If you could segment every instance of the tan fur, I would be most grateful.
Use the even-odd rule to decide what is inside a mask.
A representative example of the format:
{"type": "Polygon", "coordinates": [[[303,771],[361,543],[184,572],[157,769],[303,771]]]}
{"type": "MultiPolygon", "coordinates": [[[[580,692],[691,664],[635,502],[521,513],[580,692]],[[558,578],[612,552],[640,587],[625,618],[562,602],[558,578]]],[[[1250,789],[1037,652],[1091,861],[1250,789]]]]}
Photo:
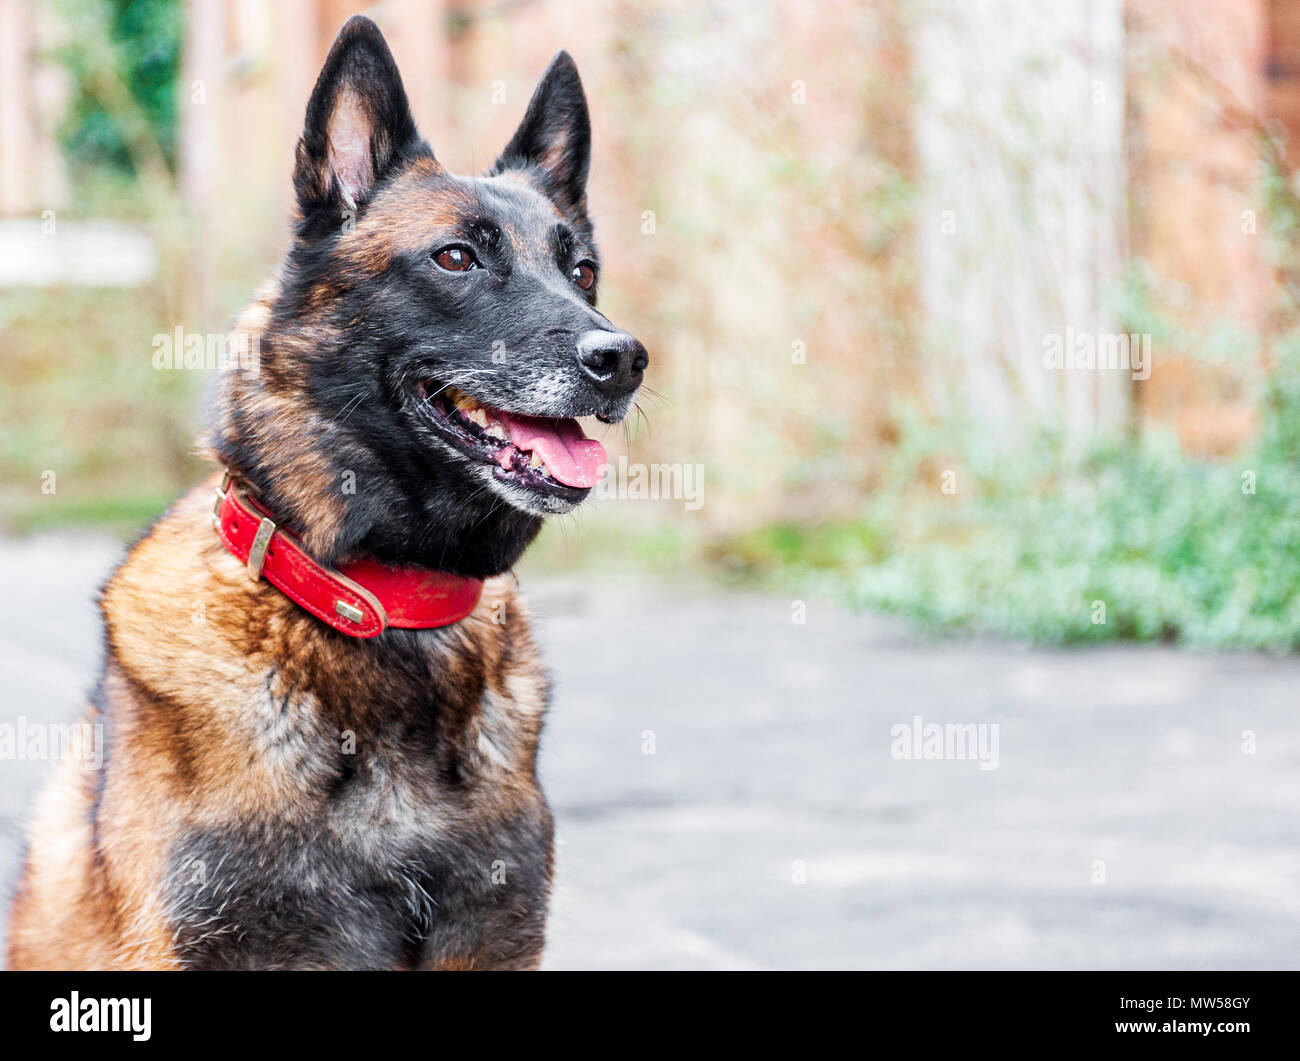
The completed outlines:
{"type": "MultiPolygon", "coordinates": [[[[171,508],[133,548],[101,593],[107,662],[86,720],[104,728],[104,767],[90,772],[72,758],[61,764],[41,796],[10,921],[8,963],[16,969],[114,969],[347,967],[534,968],[540,962],[553,862],[553,821],[536,779],[537,748],[548,692],[523,599],[511,572],[487,580],[475,612],[457,624],[436,630],[391,630],[370,641],[352,640],[326,626],[265,581],[253,582],[212,527],[216,471],[171,508]]],[[[256,481],[267,504],[319,563],[340,563],[363,540],[340,482],[339,425],[306,399],[326,357],[345,353],[357,330],[355,291],[385,272],[399,254],[428,251],[433,234],[468,223],[481,207],[476,195],[431,158],[416,157],[384,183],[357,218],[339,217],[329,268],[295,272],[291,295],[273,275],[235,324],[242,352],[262,344],[261,364],[222,374],[215,397],[213,450],[248,466],[231,469],[256,481]]],[[[297,146],[295,176],[303,222],[325,229],[334,223],[333,180],[362,189],[394,145],[387,130],[372,129],[377,110],[350,88],[334,97],[325,160],[311,128],[297,146]]],[[[334,48],[370,47],[370,71],[388,55],[373,24],[354,18],[334,48]]],[[[475,570],[501,570],[506,559],[475,570]]]]}
{"type": "MultiPolygon", "coordinates": [[[[235,822],[259,812],[289,817],[309,812],[317,799],[312,776],[324,766],[310,744],[314,734],[334,741],[338,725],[349,725],[366,740],[366,703],[390,678],[371,653],[338,653],[321,624],[267,583],[250,581],[243,566],[221,546],[210,522],[215,475],[182,499],[135,547],[105,588],[101,603],[110,651],[104,689],[114,716],[102,778],[71,759],[63,763],[44,791],[30,832],[30,846],[10,925],[8,965],[16,969],[170,968],[177,965],[159,893],[167,851],[184,826],[235,822]],[[330,689],[356,704],[355,715],[337,722],[323,718],[314,690],[330,689]],[[95,831],[91,825],[96,786],[102,783],[95,831]]],[[[528,629],[528,613],[511,574],[488,580],[478,608],[465,622],[429,638],[429,652],[451,688],[471,690],[458,747],[478,783],[448,811],[449,821],[496,816],[542,800],[532,773],[547,688],[528,629]],[[482,696],[472,676],[482,672],[482,696]]]]}

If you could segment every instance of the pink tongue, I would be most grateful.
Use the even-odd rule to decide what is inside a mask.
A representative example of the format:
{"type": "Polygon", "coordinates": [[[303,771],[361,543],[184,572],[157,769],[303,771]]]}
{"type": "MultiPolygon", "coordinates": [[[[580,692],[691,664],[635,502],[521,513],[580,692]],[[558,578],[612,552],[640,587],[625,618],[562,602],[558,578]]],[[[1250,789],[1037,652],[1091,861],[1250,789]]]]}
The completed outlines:
{"type": "Polygon", "coordinates": [[[525,452],[535,452],[546,465],[552,477],[567,486],[578,488],[594,487],[599,481],[606,461],[606,453],[601,443],[586,437],[575,419],[554,420],[518,415],[502,411],[498,414],[504,422],[514,446],[525,452]]]}

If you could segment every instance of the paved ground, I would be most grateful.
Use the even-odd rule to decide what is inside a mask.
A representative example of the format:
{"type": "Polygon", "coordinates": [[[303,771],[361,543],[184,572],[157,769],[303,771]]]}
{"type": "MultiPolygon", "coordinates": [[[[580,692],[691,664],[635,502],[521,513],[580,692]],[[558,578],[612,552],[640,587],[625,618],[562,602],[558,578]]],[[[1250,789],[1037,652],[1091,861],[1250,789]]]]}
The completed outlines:
{"type": "MultiPolygon", "coordinates": [[[[547,963],[551,968],[1017,968],[1211,968],[1300,967],[1300,661],[1191,655],[1158,648],[1046,653],[997,644],[925,645],[886,622],[811,602],[806,625],[794,625],[789,599],[683,591],[645,583],[583,585],[526,579],[558,687],[544,746],[543,777],[559,821],[559,877],[547,963]],[[920,715],[924,723],[998,724],[998,766],[991,771],[970,760],[917,761],[891,758],[892,727],[920,715]],[[1255,734],[1255,754],[1243,754],[1243,731],[1255,734]]],[[[117,551],[102,539],[46,538],[0,545],[0,721],[72,719],[93,669],[97,642],[90,594],[117,551]]],[[[0,761],[0,880],[13,881],[20,822],[46,764],[0,761]]]]}

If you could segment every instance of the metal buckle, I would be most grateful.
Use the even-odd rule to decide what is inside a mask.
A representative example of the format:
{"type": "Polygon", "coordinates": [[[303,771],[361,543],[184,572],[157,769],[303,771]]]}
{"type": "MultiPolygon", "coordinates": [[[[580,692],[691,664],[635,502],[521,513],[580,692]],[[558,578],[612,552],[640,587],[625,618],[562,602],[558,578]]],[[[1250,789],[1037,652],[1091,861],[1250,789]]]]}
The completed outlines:
{"type": "Polygon", "coordinates": [[[335,603],[335,610],[336,614],[354,623],[360,623],[364,621],[365,617],[364,613],[359,609],[341,599],[337,599],[335,603]]]}
{"type": "Polygon", "coordinates": [[[250,548],[246,567],[250,579],[255,582],[260,580],[265,556],[272,537],[277,529],[275,522],[267,518],[263,518],[260,522],[254,538],[250,548]]]}
{"type": "Polygon", "coordinates": [[[220,486],[214,489],[215,497],[212,511],[214,527],[220,529],[221,510],[233,477],[228,469],[224,471],[220,486]]]}
{"type": "MultiPolygon", "coordinates": [[[[251,545],[246,563],[246,570],[251,580],[255,582],[260,581],[266,553],[271,540],[277,529],[275,522],[268,518],[263,518],[260,522],[251,545]]],[[[232,488],[232,473],[225,469],[219,486],[214,490],[215,496],[213,507],[213,523],[217,530],[221,530],[221,511],[224,503],[232,488]]]]}

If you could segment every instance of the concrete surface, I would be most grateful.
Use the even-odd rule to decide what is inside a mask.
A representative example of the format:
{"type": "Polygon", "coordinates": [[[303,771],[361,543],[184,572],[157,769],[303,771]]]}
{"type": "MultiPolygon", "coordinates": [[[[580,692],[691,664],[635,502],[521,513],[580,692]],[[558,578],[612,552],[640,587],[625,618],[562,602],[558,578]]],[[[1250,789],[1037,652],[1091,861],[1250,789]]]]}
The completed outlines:
{"type": "MultiPolygon", "coordinates": [[[[547,968],[1235,968],[1300,967],[1300,661],[1130,648],[1069,652],[1031,650],[995,643],[925,644],[894,623],[810,601],[805,625],[794,624],[790,599],[681,589],[644,582],[525,579],[558,688],[543,747],[543,779],[559,822],[558,878],[547,968]],[[998,768],[983,771],[976,761],[896,759],[892,728],[922,723],[998,724],[998,768]]],[[[92,675],[99,646],[91,595],[120,548],[103,538],[48,537],[0,544],[0,722],[73,720],[92,675]]],[[[17,867],[21,822],[48,763],[0,761],[0,880],[10,885],[17,867]]]]}

